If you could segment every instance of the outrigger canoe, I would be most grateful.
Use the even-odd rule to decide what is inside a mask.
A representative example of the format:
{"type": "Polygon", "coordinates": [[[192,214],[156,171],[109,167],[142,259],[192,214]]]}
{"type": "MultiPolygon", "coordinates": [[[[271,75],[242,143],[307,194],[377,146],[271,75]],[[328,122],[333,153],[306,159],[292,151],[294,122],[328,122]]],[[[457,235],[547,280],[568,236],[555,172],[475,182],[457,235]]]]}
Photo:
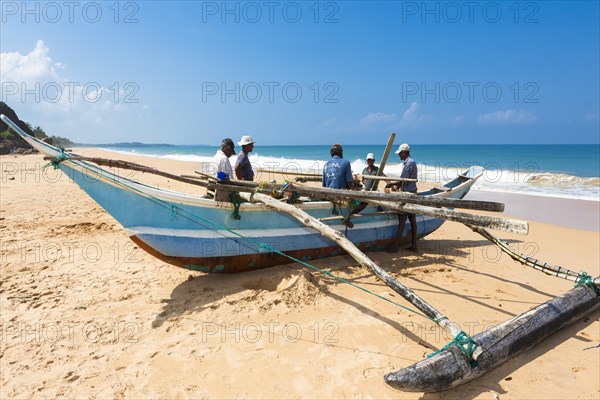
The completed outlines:
{"type": "MultiPolygon", "coordinates": [[[[471,381],[516,356],[562,328],[600,308],[600,277],[594,279],[586,274],[546,265],[511,252],[507,245],[478,225],[481,221],[472,215],[455,213],[447,209],[390,203],[385,201],[385,194],[360,195],[380,206],[369,206],[353,218],[353,228],[349,229],[340,222],[349,218],[348,202],[309,201],[294,205],[283,203],[254,189],[255,196],[263,203],[252,203],[234,204],[161,189],[124,178],[76,156],[29,136],[3,114],[1,119],[39,151],[53,159],[53,164],[62,170],[129,232],[131,239],[148,252],[162,260],[182,267],[209,272],[237,272],[272,266],[294,261],[301,261],[338,255],[344,250],[433,321],[449,331],[455,339],[433,356],[401,370],[387,374],[384,378],[387,383],[403,391],[438,392],[471,381]],[[424,237],[439,228],[446,218],[462,222],[496,244],[516,260],[536,269],[575,281],[577,285],[565,294],[470,338],[441,313],[366,257],[361,251],[384,249],[392,244],[397,234],[397,218],[392,214],[379,211],[382,205],[398,211],[424,212],[417,216],[418,237],[424,237]]],[[[442,207],[459,202],[467,193],[483,172],[480,168],[472,167],[441,188],[420,193],[415,199],[447,199],[442,207]]],[[[499,219],[487,226],[526,234],[527,229],[512,221],[499,219]]],[[[320,194],[335,198],[353,199],[357,194],[320,190],[320,194]]],[[[407,223],[403,237],[410,228],[407,223]]]]}
{"type": "MultiPolygon", "coordinates": [[[[173,265],[199,271],[219,273],[240,272],[294,262],[280,253],[303,261],[340,255],[343,251],[338,245],[287,215],[272,211],[261,204],[242,203],[238,210],[239,220],[234,215],[232,202],[218,202],[195,195],[160,189],[119,176],[90,162],[79,160],[57,148],[28,135],[7,119],[3,119],[38,151],[50,157],[61,158],[60,169],[118,222],[139,247],[161,260],[173,265]],[[269,251],[261,244],[270,245],[269,251]]],[[[344,231],[348,239],[363,251],[385,250],[393,243],[397,235],[398,220],[395,215],[378,213],[378,206],[370,206],[361,212],[362,217],[353,217],[354,228],[346,230],[341,218],[324,222],[338,231],[344,231]]],[[[472,167],[443,187],[420,193],[421,196],[462,199],[482,174],[482,168],[472,167]]],[[[348,205],[329,201],[308,201],[296,206],[315,218],[322,219],[348,215],[348,205]]],[[[418,238],[425,237],[439,228],[445,220],[419,215],[417,219],[418,238]]],[[[407,222],[405,234],[409,232],[410,226],[407,222]]]]}

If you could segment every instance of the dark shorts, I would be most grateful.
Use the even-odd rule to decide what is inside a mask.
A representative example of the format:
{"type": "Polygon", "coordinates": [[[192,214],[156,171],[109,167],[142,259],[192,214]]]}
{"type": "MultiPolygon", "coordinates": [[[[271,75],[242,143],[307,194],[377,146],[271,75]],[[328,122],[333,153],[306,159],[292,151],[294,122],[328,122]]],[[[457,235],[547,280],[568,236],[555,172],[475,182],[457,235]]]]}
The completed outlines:
{"type": "MultiPolygon", "coordinates": [[[[398,215],[399,221],[405,220],[408,217],[413,217],[416,215],[412,213],[399,213],[398,215]]],[[[417,194],[417,191],[415,190],[413,191],[405,191],[408,193],[417,194]]]]}

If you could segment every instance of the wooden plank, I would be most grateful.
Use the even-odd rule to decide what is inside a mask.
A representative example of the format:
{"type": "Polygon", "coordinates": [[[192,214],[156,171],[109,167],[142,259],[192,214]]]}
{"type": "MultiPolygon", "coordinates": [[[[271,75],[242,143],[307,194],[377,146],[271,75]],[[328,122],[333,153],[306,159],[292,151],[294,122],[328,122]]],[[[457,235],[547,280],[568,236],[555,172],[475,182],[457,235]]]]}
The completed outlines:
{"type": "MultiPolygon", "coordinates": [[[[376,212],[360,214],[360,213],[355,214],[351,215],[356,218],[367,217],[375,216],[392,215],[396,215],[399,213],[396,211],[383,211],[381,212],[376,212]]],[[[322,222],[326,221],[343,220],[344,220],[348,217],[341,215],[336,215],[338,216],[334,216],[321,218],[317,219],[322,222]]]]}
{"type": "MultiPolygon", "coordinates": [[[[209,174],[196,170],[193,172],[199,175],[204,179],[213,180],[218,180],[218,178],[214,175],[209,174]]],[[[186,175],[183,177],[186,177],[194,179],[194,177],[190,175],[186,175]]]]}
{"type": "Polygon", "coordinates": [[[297,176],[295,179],[296,182],[320,182],[322,181],[322,177],[313,177],[297,176]]]}
{"type": "Polygon", "coordinates": [[[414,204],[403,204],[373,200],[371,203],[407,213],[419,214],[474,226],[481,227],[524,235],[528,235],[528,222],[514,219],[482,215],[445,209],[435,208],[414,204]]]}
{"type": "Polygon", "coordinates": [[[416,307],[431,319],[438,321],[439,325],[448,330],[452,337],[456,336],[462,331],[459,327],[450,321],[436,309],[421,298],[409,288],[405,286],[372,261],[340,232],[319,221],[302,210],[290,204],[284,203],[262,194],[255,194],[251,197],[245,194],[247,200],[255,202],[261,202],[270,208],[289,215],[307,227],[314,229],[340,246],[359,263],[364,267],[369,269],[373,274],[393,290],[416,307]]]}
{"type": "Polygon", "coordinates": [[[362,175],[358,175],[361,177],[367,180],[385,181],[402,182],[400,181],[411,182],[418,182],[418,179],[406,178],[402,178],[394,176],[384,176],[362,175]]]}
{"type": "Polygon", "coordinates": [[[406,368],[385,375],[384,380],[393,387],[403,391],[426,392],[436,392],[450,389],[473,380],[501,365],[526,350],[541,342],[547,337],[599,308],[600,298],[589,286],[584,285],[572,289],[568,292],[518,316],[474,336],[474,340],[483,350],[475,366],[471,366],[459,348],[455,345],[433,356],[406,368]]]}
{"type": "Polygon", "coordinates": [[[257,172],[266,172],[272,174],[280,174],[286,176],[286,175],[295,176],[317,177],[322,177],[322,174],[317,173],[303,172],[298,172],[279,170],[266,169],[262,168],[257,168],[257,172]]]}
{"type": "Polygon", "coordinates": [[[469,200],[444,197],[420,196],[411,193],[403,192],[386,193],[373,191],[357,191],[341,189],[334,189],[317,187],[295,184],[290,184],[286,190],[290,191],[294,191],[302,195],[307,195],[315,198],[336,199],[355,199],[367,201],[371,201],[376,200],[417,204],[434,207],[462,208],[467,209],[498,212],[504,211],[504,204],[497,202],[469,200]]]}

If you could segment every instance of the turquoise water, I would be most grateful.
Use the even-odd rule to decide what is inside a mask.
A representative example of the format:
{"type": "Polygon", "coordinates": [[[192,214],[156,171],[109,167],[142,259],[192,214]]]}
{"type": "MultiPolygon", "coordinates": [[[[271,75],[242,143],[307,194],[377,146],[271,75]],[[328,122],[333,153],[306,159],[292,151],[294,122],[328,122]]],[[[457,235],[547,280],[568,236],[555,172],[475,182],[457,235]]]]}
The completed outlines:
{"type": "MultiPolygon", "coordinates": [[[[587,199],[600,201],[600,145],[411,145],[411,156],[417,161],[419,168],[419,180],[443,182],[452,179],[457,172],[471,165],[482,165],[487,171],[475,187],[482,190],[495,190],[548,196],[587,199]]],[[[292,171],[319,171],[329,157],[330,145],[282,146],[262,146],[258,142],[250,158],[255,167],[292,171]]],[[[114,151],[197,162],[210,161],[218,146],[191,146],[155,146],[110,148],[114,151]]],[[[385,145],[346,145],[344,149],[344,157],[352,162],[353,173],[360,173],[365,165],[364,158],[368,152],[374,153],[378,164],[384,151],[385,145]]],[[[401,169],[400,161],[397,155],[391,152],[386,168],[387,174],[399,174],[401,169]]],[[[399,144],[395,143],[394,152],[399,144]]]]}

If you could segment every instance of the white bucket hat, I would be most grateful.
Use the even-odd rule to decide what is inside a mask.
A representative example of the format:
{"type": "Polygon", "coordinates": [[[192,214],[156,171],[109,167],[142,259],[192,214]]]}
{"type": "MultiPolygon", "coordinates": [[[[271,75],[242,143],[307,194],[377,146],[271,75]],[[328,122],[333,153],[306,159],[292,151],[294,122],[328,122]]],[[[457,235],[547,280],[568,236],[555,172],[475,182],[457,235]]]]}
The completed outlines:
{"type": "Polygon", "coordinates": [[[255,143],[252,138],[251,136],[242,136],[241,140],[242,141],[238,142],[238,145],[242,146],[255,143]]]}
{"type": "Polygon", "coordinates": [[[373,154],[374,153],[368,153],[366,157],[366,160],[372,159],[370,160],[375,160],[375,158],[373,154]]]}
{"type": "Polygon", "coordinates": [[[403,151],[407,151],[410,152],[410,146],[408,144],[404,143],[405,144],[401,144],[398,149],[395,153],[398,154],[403,151]]]}

